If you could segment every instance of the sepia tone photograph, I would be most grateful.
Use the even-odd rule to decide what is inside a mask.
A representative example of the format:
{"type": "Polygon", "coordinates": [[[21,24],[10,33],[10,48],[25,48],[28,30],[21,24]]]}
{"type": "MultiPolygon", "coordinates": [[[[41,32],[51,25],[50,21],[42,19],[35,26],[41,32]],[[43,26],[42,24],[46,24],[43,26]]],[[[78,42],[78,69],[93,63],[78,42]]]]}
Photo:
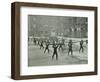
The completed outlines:
{"type": "Polygon", "coordinates": [[[60,65],[64,65],[83,64],[87,64],[88,62],[88,35],[88,21],[87,17],[78,17],[60,16],[55,16],[37,15],[28,15],[28,66],[45,66],[60,65]]]}
{"type": "Polygon", "coordinates": [[[97,58],[98,60],[97,51],[97,44],[98,46],[97,37],[98,37],[97,32],[98,31],[97,24],[97,17],[98,19],[97,12],[97,7],[91,6],[83,6],[73,5],[53,4],[35,3],[19,2],[15,2],[11,4],[11,8],[12,12],[11,13],[12,16],[11,33],[11,78],[16,80],[29,79],[48,78],[74,76],[93,75],[97,75],[97,58]]]}

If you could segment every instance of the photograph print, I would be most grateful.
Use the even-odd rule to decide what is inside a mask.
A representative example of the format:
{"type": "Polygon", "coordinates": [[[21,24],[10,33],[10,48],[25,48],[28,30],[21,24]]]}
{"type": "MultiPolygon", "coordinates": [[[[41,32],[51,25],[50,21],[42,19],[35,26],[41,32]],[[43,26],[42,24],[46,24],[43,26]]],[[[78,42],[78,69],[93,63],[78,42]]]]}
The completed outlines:
{"type": "Polygon", "coordinates": [[[61,16],[43,15],[33,15],[29,14],[28,17],[28,65],[29,67],[36,66],[46,66],[69,65],[75,65],[84,64],[88,64],[88,17],[83,17],[65,16],[61,16]]]}
{"type": "Polygon", "coordinates": [[[21,2],[15,2],[10,5],[12,5],[11,10],[11,21],[11,50],[11,78],[16,80],[29,79],[47,78],[62,77],[78,76],[91,75],[97,75],[98,71],[97,69],[98,65],[97,58],[98,60],[97,48],[98,42],[98,35],[97,18],[98,18],[97,14],[98,12],[97,7],[89,6],[68,5],[58,4],[35,3],[21,2]]]}

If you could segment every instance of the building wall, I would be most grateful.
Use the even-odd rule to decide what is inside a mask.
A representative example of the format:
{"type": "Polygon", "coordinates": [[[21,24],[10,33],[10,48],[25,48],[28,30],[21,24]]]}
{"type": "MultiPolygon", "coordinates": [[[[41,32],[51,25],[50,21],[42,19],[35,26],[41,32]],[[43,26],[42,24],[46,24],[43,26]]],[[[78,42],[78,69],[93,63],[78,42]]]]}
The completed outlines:
{"type": "Polygon", "coordinates": [[[28,18],[28,24],[29,22],[28,27],[28,32],[31,37],[31,35],[38,36],[42,36],[49,37],[51,36],[51,32],[54,31],[56,32],[57,36],[72,37],[78,38],[83,37],[87,37],[87,18],[83,17],[66,17],[62,16],[64,17],[58,16],[50,16],[34,15],[29,15],[28,18]]]}

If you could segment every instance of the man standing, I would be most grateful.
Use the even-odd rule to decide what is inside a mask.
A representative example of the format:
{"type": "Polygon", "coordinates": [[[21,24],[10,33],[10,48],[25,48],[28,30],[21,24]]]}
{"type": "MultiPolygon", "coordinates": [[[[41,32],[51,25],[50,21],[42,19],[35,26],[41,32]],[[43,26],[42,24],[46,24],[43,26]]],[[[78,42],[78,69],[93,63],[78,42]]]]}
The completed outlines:
{"type": "Polygon", "coordinates": [[[65,45],[65,39],[62,38],[62,44],[65,45]]]}
{"type": "Polygon", "coordinates": [[[54,49],[52,57],[53,60],[54,56],[56,56],[56,60],[58,60],[58,55],[57,51],[58,45],[54,44],[53,45],[53,49],[54,49]]]}
{"type": "Polygon", "coordinates": [[[36,38],[34,38],[34,45],[36,45],[36,38]]]}
{"type": "Polygon", "coordinates": [[[61,49],[63,53],[63,44],[61,43],[59,43],[59,48],[58,48],[60,52],[61,49]]]}
{"type": "Polygon", "coordinates": [[[82,49],[82,52],[84,52],[83,44],[83,40],[80,41],[80,45],[79,54],[82,49]]]}
{"type": "Polygon", "coordinates": [[[44,52],[45,53],[46,51],[47,49],[49,54],[49,43],[47,41],[46,46],[44,52]]]}
{"type": "Polygon", "coordinates": [[[40,45],[40,49],[43,48],[44,50],[43,41],[41,41],[40,45]]]}
{"type": "Polygon", "coordinates": [[[86,40],[86,44],[88,44],[88,40],[86,40]]]}
{"type": "Polygon", "coordinates": [[[71,51],[71,55],[73,55],[72,44],[72,40],[70,40],[68,44],[68,56],[71,51]]]}

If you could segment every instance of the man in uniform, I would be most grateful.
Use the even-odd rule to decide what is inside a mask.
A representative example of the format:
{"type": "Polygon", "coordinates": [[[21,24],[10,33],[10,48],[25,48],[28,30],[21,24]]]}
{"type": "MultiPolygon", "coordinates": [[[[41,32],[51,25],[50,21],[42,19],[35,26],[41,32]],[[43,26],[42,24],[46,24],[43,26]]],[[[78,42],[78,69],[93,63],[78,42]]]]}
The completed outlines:
{"type": "Polygon", "coordinates": [[[44,50],[43,41],[41,41],[40,45],[40,49],[43,48],[44,50]]]}
{"type": "Polygon", "coordinates": [[[63,46],[62,48],[63,44],[61,43],[59,43],[59,48],[58,48],[60,52],[61,49],[63,53],[63,46]]]}
{"type": "Polygon", "coordinates": [[[86,44],[88,44],[88,40],[86,40],[86,44]]]}
{"type": "Polygon", "coordinates": [[[36,41],[37,42],[35,37],[34,40],[34,45],[36,45],[36,41]]]}
{"type": "Polygon", "coordinates": [[[65,39],[62,38],[62,44],[65,45],[65,39]]]}
{"type": "Polygon", "coordinates": [[[82,49],[82,52],[84,52],[83,44],[83,40],[80,41],[80,45],[79,54],[82,49]]]}
{"type": "Polygon", "coordinates": [[[40,44],[40,39],[37,39],[37,46],[41,45],[40,44]]]}
{"type": "Polygon", "coordinates": [[[70,40],[68,44],[68,56],[71,51],[71,55],[73,55],[72,43],[72,40],[70,40]]]}
{"type": "Polygon", "coordinates": [[[53,49],[54,49],[52,57],[52,60],[56,54],[56,60],[58,60],[58,55],[57,51],[58,45],[54,44],[53,45],[53,49]]]}
{"type": "Polygon", "coordinates": [[[49,43],[47,41],[46,46],[44,52],[45,53],[46,51],[47,49],[49,54],[49,43]]]}

